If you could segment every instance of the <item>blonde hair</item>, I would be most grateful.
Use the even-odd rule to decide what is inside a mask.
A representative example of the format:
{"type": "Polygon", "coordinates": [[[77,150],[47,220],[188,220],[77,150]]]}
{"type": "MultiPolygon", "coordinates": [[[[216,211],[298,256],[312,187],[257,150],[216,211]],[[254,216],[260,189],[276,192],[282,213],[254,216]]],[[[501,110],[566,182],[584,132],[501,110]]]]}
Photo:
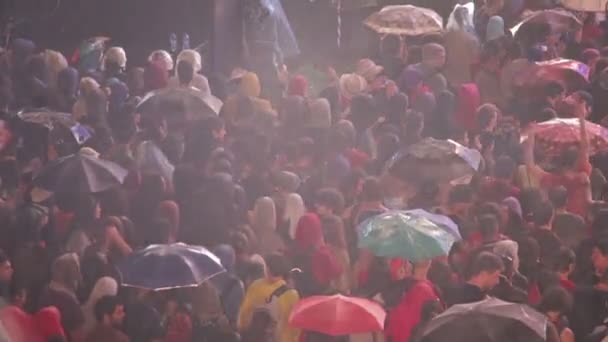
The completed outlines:
{"type": "Polygon", "coordinates": [[[148,62],[152,64],[158,64],[162,66],[166,71],[171,71],[174,67],[174,62],[172,56],[165,50],[156,50],[151,53],[148,58],[148,62]]]}
{"type": "Polygon", "coordinates": [[[57,84],[58,75],[60,72],[68,67],[68,63],[66,59],[60,52],[48,49],[43,52],[43,58],[46,65],[49,71],[49,87],[55,88],[57,84]]]}
{"type": "Polygon", "coordinates": [[[122,68],[126,68],[127,61],[127,57],[125,52],[122,47],[110,47],[105,53],[103,58],[102,69],[106,69],[106,63],[113,62],[122,68]]]}
{"type": "Polygon", "coordinates": [[[94,79],[90,77],[83,77],[80,82],[79,86],[79,90],[83,93],[88,93],[100,88],[100,86],[98,82],[94,79]]]}
{"type": "Polygon", "coordinates": [[[200,55],[197,51],[189,49],[180,52],[177,58],[177,64],[181,61],[185,61],[190,63],[191,64],[193,68],[195,73],[198,73],[202,68],[202,59],[200,55]]]}

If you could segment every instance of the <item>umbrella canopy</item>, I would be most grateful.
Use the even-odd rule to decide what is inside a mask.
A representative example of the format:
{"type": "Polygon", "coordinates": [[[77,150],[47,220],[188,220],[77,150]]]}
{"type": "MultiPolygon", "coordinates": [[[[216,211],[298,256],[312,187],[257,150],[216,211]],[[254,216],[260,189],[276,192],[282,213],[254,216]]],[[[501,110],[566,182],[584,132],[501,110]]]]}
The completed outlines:
{"type": "Polygon", "coordinates": [[[536,73],[535,78],[537,81],[558,81],[566,84],[569,91],[571,91],[585,88],[588,86],[590,69],[587,65],[581,62],[567,59],[558,58],[552,60],[536,63],[540,67],[536,73]]]}
{"type": "Polygon", "coordinates": [[[168,116],[167,120],[171,123],[177,124],[206,118],[206,117],[218,115],[223,103],[212,95],[206,95],[202,92],[186,88],[167,88],[148,93],[141,101],[137,107],[137,111],[144,115],[156,113],[172,113],[172,116],[168,116]]]}
{"type": "Polygon", "coordinates": [[[289,324],[294,327],[309,331],[319,332],[327,335],[336,336],[382,331],[383,329],[386,316],[385,310],[377,303],[364,298],[347,297],[340,295],[332,296],[313,296],[299,301],[292,310],[289,320],[289,324]]]}
{"type": "Polygon", "coordinates": [[[533,342],[546,340],[547,318],[527,305],[506,302],[493,298],[479,302],[453,306],[442,314],[433,319],[425,328],[423,334],[422,342],[437,342],[441,341],[462,342],[482,341],[486,342],[533,342]]]}
{"type": "Polygon", "coordinates": [[[46,165],[34,180],[33,184],[45,190],[53,192],[81,192],[94,193],[101,192],[121,184],[128,173],[125,169],[113,162],[101,159],[95,156],[86,153],[81,150],[81,152],[60,158],[46,165]]]}
{"type": "Polygon", "coordinates": [[[369,249],[376,256],[393,258],[397,257],[412,261],[417,261],[431,259],[438,256],[447,256],[454,242],[458,239],[454,235],[422,215],[416,215],[406,211],[393,210],[373,217],[365,221],[358,227],[359,239],[359,247],[369,249]]]}
{"type": "Polygon", "coordinates": [[[561,0],[562,5],[567,8],[572,10],[586,12],[605,12],[608,5],[608,0],[561,0]]]}
{"type": "Polygon", "coordinates": [[[122,284],[126,286],[156,290],[162,290],[187,287],[195,287],[217,275],[225,272],[220,259],[204,247],[194,246],[179,243],[168,245],[153,245],[132,254],[123,261],[118,267],[122,277],[122,284]]]}
{"type": "Polygon", "coordinates": [[[387,165],[388,172],[392,175],[406,182],[420,183],[426,181],[435,181],[441,183],[447,183],[454,180],[473,175],[475,171],[479,168],[481,157],[480,153],[476,150],[465,147],[454,141],[450,140],[439,140],[432,138],[427,138],[396,154],[387,165]]]}
{"type": "Polygon", "coordinates": [[[453,220],[446,216],[437,214],[430,213],[425,210],[421,209],[415,209],[413,210],[407,210],[406,212],[412,215],[425,218],[441,227],[458,239],[462,239],[458,226],[453,220]]]}
{"type": "Polygon", "coordinates": [[[443,30],[443,20],[441,16],[431,9],[407,5],[395,5],[385,7],[368,17],[364,22],[367,27],[380,34],[390,34],[410,36],[416,36],[435,33],[441,33],[443,30]]]}
{"type": "Polygon", "coordinates": [[[62,131],[68,131],[78,144],[82,144],[88,140],[92,135],[89,129],[82,125],[77,120],[73,119],[73,114],[49,111],[35,111],[31,112],[21,112],[16,115],[22,122],[32,124],[39,125],[46,128],[49,132],[62,131]]]}
{"type": "Polygon", "coordinates": [[[567,11],[558,9],[548,9],[550,10],[535,11],[531,12],[523,21],[511,28],[512,34],[517,38],[527,40],[535,35],[538,28],[537,28],[536,24],[541,23],[548,23],[551,27],[553,33],[558,34],[562,34],[568,32],[574,32],[582,28],[582,22],[573,14],[567,11]]]}
{"type": "MultiPolygon", "coordinates": [[[[563,151],[571,147],[578,147],[580,143],[580,126],[579,119],[575,118],[558,118],[537,124],[534,128],[535,132],[536,146],[548,156],[554,156],[558,155],[563,151]]],[[[585,126],[588,134],[590,154],[594,154],[608,150],[608,129],[597,124],[587,121],[585,126]]]]}

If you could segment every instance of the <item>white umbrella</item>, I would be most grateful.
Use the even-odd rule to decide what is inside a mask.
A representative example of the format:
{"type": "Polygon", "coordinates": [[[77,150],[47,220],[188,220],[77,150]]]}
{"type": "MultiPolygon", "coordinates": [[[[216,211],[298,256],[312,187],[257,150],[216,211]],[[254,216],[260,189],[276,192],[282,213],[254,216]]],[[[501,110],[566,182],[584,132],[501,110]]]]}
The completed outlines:
{"type": "Polygon", "coordinates": [[[562,0],[562,5],[567,8],[572,10],[590,12],[604,12],[608,4],[608,0],[562,0]]]}

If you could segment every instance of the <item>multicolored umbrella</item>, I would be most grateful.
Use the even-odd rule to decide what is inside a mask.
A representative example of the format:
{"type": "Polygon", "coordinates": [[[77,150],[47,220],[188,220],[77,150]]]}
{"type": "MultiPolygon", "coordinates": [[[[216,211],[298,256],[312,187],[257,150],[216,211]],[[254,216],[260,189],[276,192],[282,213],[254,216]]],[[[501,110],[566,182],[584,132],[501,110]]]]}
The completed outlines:
{"type": "Polygon", "coordinates": [[[590,68],[582,62],[566,59],[557,58],[552,60],[536,63],[540,68],[536,71],[535,79],[539,81],[558,81],[566,84],[569,91],[572,91],[588,87],[590,68]]]}
{"type": "Polygon", "coordinates": [[[157,291],[178,288],[195,287],[217,275],[225,272],[220,259],[204,247],[188,245],[181,243],[166,245],[151,245],[128,256],[118,267],[122,277],[122,284],[131,287],[143,288],[157,291]]]}
{"type": "Polygon", "coordinates": [[[468,148],[452,140],[439,140],[432,138],[425,138],[423,140],[396,154],[387,165],[387,169],[390,174],[403,181],[419,184],[425,181],[435,181],[439,183],[448,183],[456,179],[461,179],[474,174],[479,167],[481,159],[481,155],[477,150],[468,148]]]}
{"type": "Polygon", "coordinates": [[[389,34],[411,36],[416,36],[435,33],[439,33],[443,32],[443,20],[441,16],[431,9],[409,5],[395,5],[385,7],[368,17],[364,22],[367,27],[380,34],[389,34]]]}
{"type": "Polygon", "coordinates": [[[294,327],[309,331],[317,332],[332,336],[339,336],[362,333],[375,332],[383,330],[386,313],[384,309],[377,303],[364,298],[348,297],[340,295],[332,296],[313,296],[299,301],[292,310],[289,320],[289,324],[294,327]]]}
{"type": "Polygon", "coordinates": [[[428,260],[440,256],[447,256],[453,244],[459,239],[446,229],[433,222],[423,215],[417,215],[406,211],[392,210],[366,220],[358,226],[359,240],[359,247],[368,249],[376,256],[392,258],[400,258],[412,261],[428,260]]]}
{"type": "MultiPolygon", "coordinates": [[[[537,124],[534,129],[535,133],[535,146],[549,156],[554,156],[558,155],[563,151],[571,147],[578,147],[580,143],[580,121],[576,118],[558,118],[537,124]]],[[[608,129],[597,124],[587,121],[585,126],[588,134],[590,154],[595,154],[599,152],[608,150],[608,129]]]]}
{"type": "Polygon", "coordinates": [[[424,328],[422,342],[440,342],[444,341],[457,342],[486,341],[497,342],[537,342],[546,341],[546,332],[548,321],[546,317],[528,305],[505,302],[494,298],[490,298],[482,301],[468,304],[455,305],[429,322],[429,324],[424,328]]]}
{"type": "Polygon", "coordinates": [[[608,4],[608,0],[561,0],[561,4],[565,7],[572,10],[576,11],[587,12],[605,12],[607,8],[608,4]]]}

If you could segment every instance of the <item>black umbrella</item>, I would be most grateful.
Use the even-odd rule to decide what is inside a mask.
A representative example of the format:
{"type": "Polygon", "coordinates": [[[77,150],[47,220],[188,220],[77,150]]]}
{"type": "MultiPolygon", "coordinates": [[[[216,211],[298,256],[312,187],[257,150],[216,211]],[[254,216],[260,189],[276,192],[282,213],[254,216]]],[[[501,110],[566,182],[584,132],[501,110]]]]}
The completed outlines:
{"type": "Polygon", "coordinates": [[[505,302],[494,298],[490,298],[480,302],[454,306],[432,320],[424,330],[422,342],[441,342],[445,341],[456,342],[537,342],[546,341],[547,318],[543,315],[527,305],[505,302]]]}
{"type": "Polygon", "coordinates": [[[204,247],[176,243],[169,245],[152,245],[130,255],[119,267],[122,277],[122,283],[126,286],[156,290],[162,290],[187,287],[195,287],[217,275],[225,272],[220,259],[204,247]]]}
{"type": "Polygon", "coordinates": [[[60,158],[50,163],[44,167],[34,180],[34,185],[48,191],[55,192],[68,192],[95,193],[107,190],[122,183],[128,172],[124,168],[113,162],[101,159],[92,153],[87,153],[82,150],[78,153],[60,158]]]}

